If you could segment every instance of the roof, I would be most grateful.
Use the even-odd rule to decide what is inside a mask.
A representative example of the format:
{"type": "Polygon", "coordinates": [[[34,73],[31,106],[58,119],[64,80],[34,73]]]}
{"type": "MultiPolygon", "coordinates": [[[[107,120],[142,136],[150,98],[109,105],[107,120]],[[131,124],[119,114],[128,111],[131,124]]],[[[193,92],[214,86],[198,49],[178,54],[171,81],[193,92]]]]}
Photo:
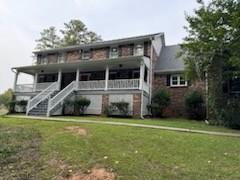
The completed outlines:
{"type": "Polygon", "coordinates": [[[52,53],[56,52],[63,51],[75,50],[81,48],[101,48],[101,47],[114,45],[120,43],[126,43],[143,40],[148,40],[153,37],[157,35],[164,35],[164,33],[153,33],[155,34],[150,34],[138,36],[124,38],[111,40],[97,42],[93,43],[83,44],[79,45],[69,46],[58,48],[42,50],[37,51],[33,51],[33,53],[37,54],[46,53],[52,53]]]}
{"type": "Polygon", "coordinates": [[[164,46],[161,52],[159,57],[158,58],[156,65],[154,69],[155,72],[163,73],[170,72],[176,72],[183,71],[184,69],[184,62],[182,57],[179,57],[177,56],[181,49],[180,45],[173,45],[171,46],[164,46]]]}

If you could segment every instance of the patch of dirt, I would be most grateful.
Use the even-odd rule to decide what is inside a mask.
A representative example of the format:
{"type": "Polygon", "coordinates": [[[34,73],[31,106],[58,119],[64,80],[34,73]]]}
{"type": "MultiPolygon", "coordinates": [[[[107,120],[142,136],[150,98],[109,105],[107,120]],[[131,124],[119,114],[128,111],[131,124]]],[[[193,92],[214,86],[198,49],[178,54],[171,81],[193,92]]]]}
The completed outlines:
{"type": "Polygon", "coordinates": [[[52,159],[48,161],[49,165],[57,169],[57,171],[54,178],[52,179],[61,180],[114,180],[115,178],[115,174],[112,172],[107,171],[105,168],[92,168],[94,169],[87,171],[89,172],[84,172],[81,170],[80,169],[77,173],[76,171],[72,170],[72,166],[70,166],[65,162],[64,161],[55,159],[52,159]]]}
{"type": "Polygon", "coordinates": [[[87,130],[78,126],[68,126],[64,128],[66,130],[74,133],[82,136],[87,136],[88,133],[87,130]]]}
{"type": "Polygon", "coordinates": [[[104,168],[98,168],[100,169],[95,168],[91,170],[90,174],[86,175],[80,174],[76,174],[70,177],[68,180],[114,180],[115,178],[115,177],[114,173],[110,172],[109,172],[104,168]]]}

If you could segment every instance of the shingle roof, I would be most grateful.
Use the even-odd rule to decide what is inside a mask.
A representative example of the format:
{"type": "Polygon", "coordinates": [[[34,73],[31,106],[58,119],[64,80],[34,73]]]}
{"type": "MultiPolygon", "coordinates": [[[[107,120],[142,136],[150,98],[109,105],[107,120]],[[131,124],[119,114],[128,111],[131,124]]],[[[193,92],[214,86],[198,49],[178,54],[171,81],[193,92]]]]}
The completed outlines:
{"type": "Polygon", "coordinates": [[[169,72],[176,72],[183,71],[184,69],[184,62],[182,57],[177,57],[178,53],[179,51],[180,53],[180,45],[174,45],[170,46],[164,46],[159,57],[157,61],[156,65],[154,69],[155,72],[160,72],[164,73],[169,72]]]}
{"type": "Polygon", "coordinates": [[[119,39],[109,40],[97,42],[85,44],[69,46],[57,48],[52,49],[40,50],[33,51],[33,53],[37,54],[44,53],[49,53],[61,51],[68,50],[73,50],[81,48],[92,48],[104,46],[109,45],[120,43],[124,43],[134,41],[143,40],[148,39],[157,35],[162,35],[165,33],[160,33],[162,32],[158,33],[143,35],[138,36],[123,38],[119,39]]]}

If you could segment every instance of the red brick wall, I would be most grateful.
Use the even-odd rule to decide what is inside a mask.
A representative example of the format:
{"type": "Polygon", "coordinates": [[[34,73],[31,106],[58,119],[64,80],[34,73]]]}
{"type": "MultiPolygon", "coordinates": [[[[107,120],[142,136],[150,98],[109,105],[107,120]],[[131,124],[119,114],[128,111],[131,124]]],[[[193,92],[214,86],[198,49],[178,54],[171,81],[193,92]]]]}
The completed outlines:
{"type": "Polygon", "coordinates": [[[133,94],[133,117],[138,118],[140,118],[141,114],[141,93],[137,93],[139,94],[133,94]]]}
{"type": "Polygon", "coordinates": [[[120,46],[119,48],[119,52],[120,56],[132,56],[133,55],[134,47],[133,45],[123,45],[125,46],[120,46]]]}
{"type": "Polygon", "coordinates": [[[57,55],[55,54],[51,54],[47,56],[48,62],[50,64],[58,63],[57,62],[57,55]]]}
{"type": "Polygon", "coordinates": [[[106,108],[109,104],[109,95],[107,94],[103,95],[102,96],[102,114],[103,114],[107,113],[105,112],[106,108]]]}
{"type": "Polygon", "coordinates": [[[93,49],[92,52],[92,60],[97,60],[104,59],[108,58],[108,54],[109,50],[108,48],[104,48],[100,49],[93,49]]]}
{"type": "Polygon", "coordinates": [[[154,75],[153,88],[153,93],[158,89],[165,88],[169,91],[171,99],[171,103],[169,107],[165,110],[164,115],[170,117],[175,117],[184,116],[185,114],[185,104],[184,102],[186,93],[187,93],[192,90],[198,90],[204,93],[205,93],[205,83],[203,82],[196,82],[193,84],[187,87],[173,87],[167,86],[167,75],[163,74],[156,74],[154,75]]]}
{"type": "Polygon", "coordinates": [[[77,61],[81,59],[81,55],[80,51],[71,51],[66,53],[66,58],[67,62],[73,62],[77,61]]]}

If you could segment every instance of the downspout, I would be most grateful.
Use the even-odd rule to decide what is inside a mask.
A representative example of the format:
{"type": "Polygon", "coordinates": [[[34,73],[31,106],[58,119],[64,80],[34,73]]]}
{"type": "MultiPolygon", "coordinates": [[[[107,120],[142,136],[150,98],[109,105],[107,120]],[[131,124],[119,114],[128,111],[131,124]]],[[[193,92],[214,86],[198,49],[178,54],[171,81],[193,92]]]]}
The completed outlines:
{"type": "Polygon", "coordinates": [[[151,44],[150,59],[150,77],[149,82],[150,80],[149,85],[149,90],[150,88],[149,92],[149,96],[150,102],[151,104],[152,94],[152,85],[153,73],[153,69],[152,65],[153,63],[152,62],[153,58],[152,60],[153,56],[153,38],[149,39],[151,40],[151,44]]]}
{"type": "Polygon", "coordinates": [[[141,91],[141,107],[140,118],[143,119],[144,119],[143,112],[143,88],[141,91]]]}

